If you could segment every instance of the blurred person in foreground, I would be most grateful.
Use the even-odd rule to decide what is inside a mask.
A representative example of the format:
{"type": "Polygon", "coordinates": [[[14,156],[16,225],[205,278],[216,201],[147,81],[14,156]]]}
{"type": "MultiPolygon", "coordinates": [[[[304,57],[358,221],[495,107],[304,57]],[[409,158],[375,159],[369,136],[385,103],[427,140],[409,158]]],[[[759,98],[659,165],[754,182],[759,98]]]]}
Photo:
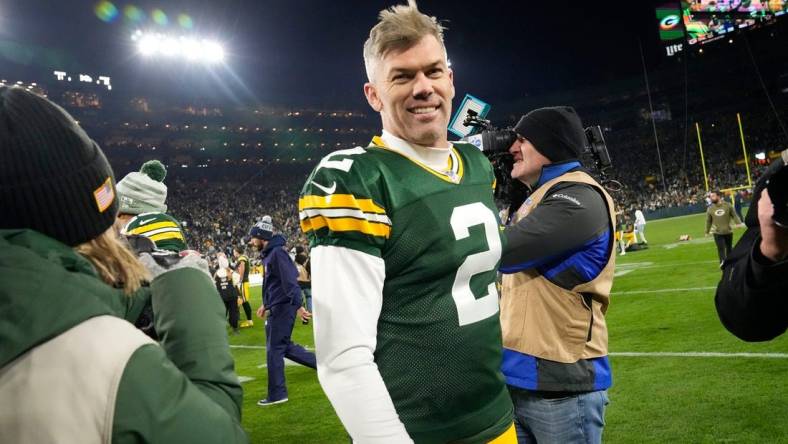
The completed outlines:
{"type": "Polygon", "coordinates": [[[362,443],[455,442],[461,443],[515,443],[511,403],[500,371],[501,345],[496,276],[502,244],[492,191],[494,177],[491,164],[474,145],[447,141],[447,129],[454,95],[453,74],[447,65],[442,26],[411,3],[382,10],[363,48],[368,81],[363,87],[369,105],[381,116],[383,131],[368,146],[337,151],[323,158],[305,183],[299,203],[301,227],[310,240],[315,340],[320,383],[352,440],[362,443]]]}
{"type": "Polygon", "coordinates": [[[784,333],[788,327],[788,227],[778,225],[774,218],[778,211],[778,201],[784,216],[786,209],[785,195],[788,191],[788,150],[784,150],[779,161],[773,163],[756,185],[750,209],[746,217],[747,229],[723,264],[723,276],[718,286],[715,301],[718,314],[724,326],[739,338],[748,341],[763,341],[770,340],[784,333]],[[782,198],[772,197],[769,190],[774,194],[782,193],[782,198]],[[782,179],[778,184],[776,176],[779,172],[782,179]]]}
{"type": "Polygon", "coordinates": [[[604,413],[608,402],[607,390],[612,384],[610,364],[608,358],[608,332],[605,318],[609,304],[615,264],[615,204],[605,188],[583,168],[579,160],[587,139],[580,119],[572,107],[548,107],[534,110],[523,116],[514,128],[517,138],[509,150],[515,160],[511,175],[533,191],[518,209],[510,208],[505,235],[507,240],[499,270],[504,274],[502,282],[501,319],[503,334],[503,371],[514,405],[519,443],[600,443],[604,426],[604,413]]]}
{"type": "Polygon", "coordinates": [[[721,267],[732,247],[733,229],[737,227],[744,226],[730,203],[722,199],[720,191],[711,191],[709,195],[710,204],[707,209],[706,213],[707,217],[706,219],[705,236],[713,235],[721,267]]]}
{"type": "Polygon", "coordinates": [[[117,443],[150,442],[248,442],[240,424],[242,389],[235,374],[223,324],[222,309],[204,262],[198,256],[185,257],[174,265],[161,263],[149,253],[138,259],[119,238],[113,226],[118,209],[114,175],[102,151],[61,107],[20,88],[0,88],[0,241],[0,359],[0,442],[110,442],[117,443]],[[122,319],[127,302],[149,280],[161,344],[156,343],[122,319]]]}
{"type": "Polygon", "coordinates": [[[298,271],[285,248],[286,242],[283,235],[274,233],[274,228],[271,222],[260,221],[251,228],[250,233],[252,246],[259,251],[264,269],[263,302],[256,313],[259,318],[268,317],[265,323],[266,341],[266,357],[268,378],[267,397],[257,402],[257,406],[268,406],[288,402],[288,396],[285,377],[285,358],[310,368],[316,368],[315,354],[292,341],[291,336],[295,320],[298,315],[303,321],[311,316],[302,306],[301,290],[297,282],[298,271]]]}

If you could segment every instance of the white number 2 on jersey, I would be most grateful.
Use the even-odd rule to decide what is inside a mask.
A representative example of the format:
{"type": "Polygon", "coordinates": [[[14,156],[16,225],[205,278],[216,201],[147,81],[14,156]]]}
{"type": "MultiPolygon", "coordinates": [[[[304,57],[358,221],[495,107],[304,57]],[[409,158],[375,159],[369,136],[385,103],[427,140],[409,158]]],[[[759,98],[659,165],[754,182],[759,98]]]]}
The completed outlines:
{"type": "Polygon", "coordinates": [[[456,240],[462,240],[469,236],[469,228],[476,225],[483,224],[488,250],[469,255],[458,268],[452,288],[452,296],[457,308],[460,326],[471,324],[497,314],[499,305],[498,294],[495,281],[488,286],[486,294],[478,299],[474,297],[470,287],[470,280],[474,275],[493,270],[500,258],[502,251],[497,222],[494,213],[480,202],[454,208],[450,221],[456,240]]]}

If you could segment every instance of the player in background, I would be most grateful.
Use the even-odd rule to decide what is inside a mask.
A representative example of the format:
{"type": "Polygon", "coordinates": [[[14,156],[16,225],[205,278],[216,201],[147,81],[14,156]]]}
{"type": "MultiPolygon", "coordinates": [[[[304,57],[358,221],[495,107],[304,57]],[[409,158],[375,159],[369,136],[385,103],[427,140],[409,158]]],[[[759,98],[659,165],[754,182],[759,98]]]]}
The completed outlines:
{"type": "Polygon", "coordinates": [[[241,301],[247,320],[239,322],[239,326],[242,328],[252,327],[253,325],[251,306],[249,302],[249,274],[250,270],[249,259],[245,254],[244,247],[239,245],[233,246],[233,255],[237,263],[236,267],[236,271],[240,277],[240,288],[239,293],[241,301]]]}
{"type": "Polygon", "coordinates": [[[215,284],[223,302],[229,319],[229,323],[232,329],[231,334],[235,335],[239,334],[238,323],[239,325],[239,311],[237,301],[239,292],[233,283],[236,274],[230,267],[228,259],[224,253],[217,254],[218,264],[218,269],[213,275],[215,284]]]}
{"type": "Polygon", "coordinates": [[[643,212],[639,208],[635,211],[634,234],[636,244],[638,241],[638,234],[643,244],[647,244],[648,243],[645,237],[644,231],[645,233],[646,220],[643,212]]]}
{"type": "Polygon", "coordinates": [[[709,197],[711,204],[707,209],[707,213],[705,232],[705,236],[713,235],[721,267],[732,247],[733,228],[742,227],[743,224],[734,210],[731,204],[721,198],[720,192],[716,191],[709,192],[709,197]]]}
{"type": "Polygon", "coordinates": [[[457,442],[516,443],[511,404],[499,366],[502,358],[496,273],[503,247],[492,192],[494,177],[490,163],[474,145],[447,142],[447,129],[454,92],[452,71],[448,67],[442,27],[434,17],[423,15],[413,2],[382,11],[363,49],[368,80],[363,89],[370,106],[381,115],[383,130],[368,146],[334,152],[322,159],[305,183],[299,203],[301,226],[311,244],[315,344],[320,383],[353,441],[362,443],[457,442]]]}

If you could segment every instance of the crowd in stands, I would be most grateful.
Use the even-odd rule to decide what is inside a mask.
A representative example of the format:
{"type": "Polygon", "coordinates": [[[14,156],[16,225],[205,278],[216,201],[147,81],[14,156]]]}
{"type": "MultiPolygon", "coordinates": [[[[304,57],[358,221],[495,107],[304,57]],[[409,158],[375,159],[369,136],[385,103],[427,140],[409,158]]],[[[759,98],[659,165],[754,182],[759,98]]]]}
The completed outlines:
{"type": "MultiPolygon", "coordinates": [[[[191,176],[178,170],[168,181],[170,213],[182,222],[190,247],[209,254],[221,251],[229,254],[232,246],[246,244],[249,228],[264,215],[271,215],[276,229],[287,237],[289,249],[307,242],[299,226],[297,204],[300,189],[318,159],[285,164],[271,163],[220,168],[190,169],[191,176]]],[[[612,129],[605,133],[613,164],[609,176],[621,183],[621,190],[612,194],[623,214],[632,215],[638,208],[647,215],[663,208],[692,206],[705,202],[706,191],[694,124],[685,135],[683,122],[668,121],[658,123],[657,131],[660,142],[660,152],[666,182],[663,186],[652,126],[645,124],[621,130],[612,129]]],[[[747,184],[747,172],[742,160],[741,142],[735,115],[708,114],[700,124],[709,189],[723,189],[747,184]]],[[[783,136],[774,118],[745,118],[745,138],[750,158],[757,152],[773,152],[788,148],[788,137],[783,136]]],[[[750,173],[754,183],[765,168],[751,163],[750,173]]],[[[740,197],[747,198],[747,191],[742,189],[740,197]]]]}

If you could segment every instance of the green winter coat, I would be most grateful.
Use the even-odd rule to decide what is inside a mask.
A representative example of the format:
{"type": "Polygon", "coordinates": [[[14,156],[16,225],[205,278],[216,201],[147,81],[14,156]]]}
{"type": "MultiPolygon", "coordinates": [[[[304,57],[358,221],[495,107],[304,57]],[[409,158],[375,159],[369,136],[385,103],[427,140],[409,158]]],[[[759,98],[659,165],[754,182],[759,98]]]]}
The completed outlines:
{"type": "Polygon", "coordinates": [[[196,268],[179,268],[160,275],[145,289],[130,297],[102,282],[89,262],[66,245],[32,230],[0,230],[0,400],[0,442],[66,442],[127,443],[136,442],[185,443],[232,443],[249,441],[240,425],[242,392],[229,349],[224,323],[224,309],[209,276],[196,268]],[[122,318],[135,319],[147,297],[151,297],[160,344],[154,343],[122,318]]]}

